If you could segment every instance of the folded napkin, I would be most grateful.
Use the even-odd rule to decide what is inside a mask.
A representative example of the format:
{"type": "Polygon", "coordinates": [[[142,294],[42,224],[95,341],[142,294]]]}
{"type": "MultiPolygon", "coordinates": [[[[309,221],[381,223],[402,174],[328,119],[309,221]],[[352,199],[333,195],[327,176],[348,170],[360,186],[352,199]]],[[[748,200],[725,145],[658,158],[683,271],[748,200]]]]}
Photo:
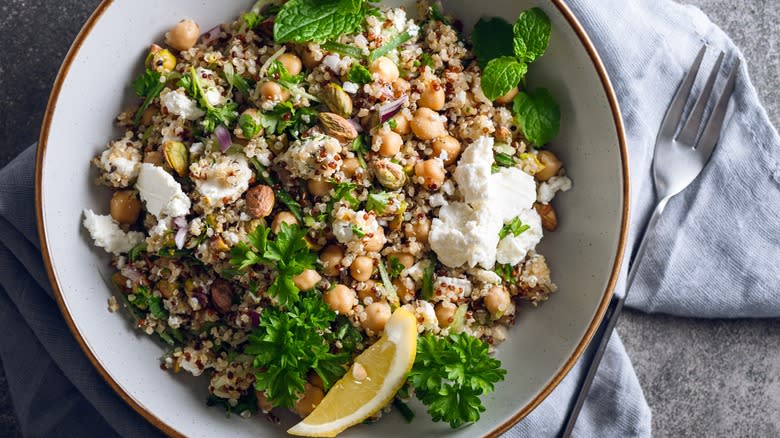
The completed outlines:
{"type": "MultiPolygon", "coordinates": [[[[780,140],[759,103],[743,62],[719,147],[697,181],[681,195],[671,201],[658,227],[648,232],[649,245],[646,257],[637,264],[638,271],[627,305],[645,311],[697,317],[780,317],[780,284],[774,264],[780,259],[780,225],[775,212],[780,206],[780,174],[776,157],[780,157],[780,140]]],[[[0,286],[0,333],[13,334],[0,340],[0,352],[21,427],[26,436],[153,436],[160,435],[114,393],[86,359],[70,333],[56,306],[40,259],[34,213],[34,147],[30,148],[0,172],[0,286]]],[[[654,141],[661,119],[680,78],[703,43],[727,53],[727,65],[742,56],[731,40],[696,8],[682,6],[666,0],[600,0],[569,0],[569,5],[590,35],[604,61],[620,101],[628,139],[632,188],[632,218],[627,255],[637,242],[636,230],[646,221],[654,200],[650,168],[654,141]]],[[[576,437],[650,436],[650,411],[619,337],[614,334],[574,431],[576,437]]],[[[532,413],[505,435],[512,437],[545,437],[559,434],[583,367],[580,362],[551,395],[532,413]]],[[[625,268],[616,292],[623,293],[625,268]]],[[[712,49],[705,60],[706,69],[716,51],[712,49]]]]}

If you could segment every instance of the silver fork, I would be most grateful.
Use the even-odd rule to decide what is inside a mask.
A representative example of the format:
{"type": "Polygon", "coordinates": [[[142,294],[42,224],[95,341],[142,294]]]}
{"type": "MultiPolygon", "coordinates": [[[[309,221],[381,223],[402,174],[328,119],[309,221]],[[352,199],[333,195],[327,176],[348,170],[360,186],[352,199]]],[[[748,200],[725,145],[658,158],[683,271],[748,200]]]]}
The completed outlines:
{"type": "MultiPolygon", "coordinates": [[[[733,92],[740,59],[736,59],[727,77],[726,83],[700,135],[699,131],[702,124],[705,109],[712,93],[713,86],[718,76],[725,55],[721,52],[700,94],[686,120],[682,120],[684,108],[692,95],[691,91],[706,50],[703,45],[690,68],[683,78],[666,112],[656,140],[652,168],[656,200],[656,206],[640,235],[642,240],[636,253],[629,261],[629,270],[625,289],[627,294],[634,280],[636,261],[643,257],[646,245],[645,232],[656,225],[670,199],[690,185],[707,163],[718,141],[730,98],[733,92]]],[[[561,436],[568,438],[571,434],[600,362],[623,307],[625,296],[614,297],[590,345],[596,347],[584,378],[581,383],[576,399],[569,413],[567,422],[561,436]]]]}

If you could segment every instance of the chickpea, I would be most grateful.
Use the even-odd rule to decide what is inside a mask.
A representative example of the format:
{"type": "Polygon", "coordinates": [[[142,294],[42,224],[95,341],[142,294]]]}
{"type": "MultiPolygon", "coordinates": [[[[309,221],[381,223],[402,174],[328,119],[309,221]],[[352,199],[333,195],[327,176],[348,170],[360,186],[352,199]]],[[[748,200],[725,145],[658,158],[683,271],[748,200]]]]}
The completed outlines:
{"type": "Polygon", "coordinates": [[[278,212],[271,225],[273,233],[278,234],[281,229],[281,224],[285,223],[289,225],[297,224],[299,223],[296,217],[290,212],[286,211],[278,212]]]}
{"type": "Polygon", "coordinates": [[[316,387],[320,388],[324,388],[324,383],[320,377],[316,372],[311,372],[308,379],[311,384],[316,387]]]}
{"type": "Polygon", "coordinates": [[[304,392],[296,402],[293,411],[302,418],[308,416],[324,398],[324,394],[323,389],[313,385],[307,382],[305,385],[304,392]]]}
{"type": "MultiPolygon", "coordinates": [[[[402,302],[407,303],[411,301],[415,298],[415,291],[413,287],[409,287],[409,283],[406,282],[412,280],[405,280],[401,278],[395,278],[392,282],[396,289],[396,293],[402,302]]],[[[413,285],[413,281],[411,284],[413,285]]]]}
{"type": "Polygon", "coordinates": [[[500,105],[505,105],[511,103],[516,95],[520,92],[519,91],[517,87],[515,87],[505,94],[495,99],[495,103],[499,104],[500,105]]]}
{"type": "Polygon", "coordinates": [[[180,51],[188,50],[194,46],[200,35],[200,28],[197,23],[190,19],[184,19],[175,25],[170,31],[166,33],[166,44],[180,51]]]}
{"type": "Polygon", "coordinates": [[[307,187],[309,192],[316,197],[322,197],[326,195],[330,192],[331,186],[328,182],[321,180],[313,180],[315,179],[307,181],[307,187]]]}
{"type": "Polygon", "coordinates": [[[404,267],[406,269],[410,268],[414,263],[415,259],[414,256],[408,253],[392,253],[388,255],[388,261],[392,259],[392,258],[396,258],[404,267]]]}
{"type": "Polygon", "coordinates": [[[311,269],[305,269],[302,273],[295,276],[292,279],[296,287],[297,287],[302,291],[307,291],[313,288],[322,278],[319,273],[315,270],[311,269]]]}
{"type": "Polygon", "coordinates": [[[446,135],[447,133],[444,123],[441,119],[439,114],[429,108],[419,108],[415,113],[413,118],[410,123],[411,130],[417,137],[423,140],[429,140],[446,135]]]}
{"type": "Polygon", "coordinates": [[[267,398],[264,391],[259,391],[255,390],[257,407],[261,412],[266,413],[270,412],[273,408],[273,404],[267,398]]]}
{"type": "Polygon", "coordinates": [[[415,222],[411,226],[407,226],[405,230],[405,234],[407,238],[414,237],[417,242],[423,243],[427,243],[428,239],[428,235],[430,230],[430,221],[426,216],[415,218],[415,222]]]}
{"type": "Polygon", "coordinates": [[[400,75],[398,68],[393,61],[386,57],[378,57],[369,67],[369,71],[373,74],[377,74],[380,79],[388,83],[392,83],[398,79],[400,75]]]}
{"type": "Polygon", "coordinates": [[[353,278],[358,281],[367,281],[371,276],[373,272],[374,262],[372,258],[365,256],[359,256],[355,258],[350,267],[350,273],[353,278]]]}
{"type": "Polygon", "coordinates": [[[379,252],[383,247],[386,242],[384,228],[380,226],[373,234],[371,237],[366,236],[362,240],[363,245],[365,250],[371,252],[379,252]]]}
{"type": "Polygon", "coordinates": [[[353,178],[352,177],[360,166],[360,161],[356,158],[350,158],[343,160],[341,168],[342,172],[349,178],[353,178]]]}
{"type": "Polygon", "coordinates": [[[363,303],[366,298],[371,297],[373,301],[379,300],[379,296],[376,290],[376,281],[368,279],[370,280],[363,282],[364,287],[357,292],[359,300],[363,303]]]}
{"type": "Polygon", "coordinates": [[[392,87],[395,92],[396,90],[396,96],[403,94],[407,94],[411,89],[411,85],[408,81],[400,77],[394,81],[393,80],[392,87]]]}
{"type": "Polygon", "coordinates": [[[323,300],[332,310],[340,314],[345,315],[349,314],[357,303],[357,298],[354,290],[342,284],[338,284],[332,289],[323,294],[323,300]]]}
{"type": "Polygon", "coordinates": [[[275,82],[269,81],[265,81],[260,87],[260,94],[262,99],[269,101],[283,101],[289,99],[289,92],[279,84],[275,82]]]}
{"type": "Polygon", "coordinates": [[[445,91],[441,84],[435,81],[430,81],[423,85],[425,86],[420,94],[420,98],[417,102],[418,107],[424,107],[429,108],[435,111],[439,111],[443,109],[445,102],[445,91]]]}
{"type": "Polygon", "coordinates": [[[302,50],[301,56],[302,62],[305,67],[310,70],[314,69],[318,65],[319,65],[323,57],[321,53],[316,53],[307,46],[302,50]]]}
{"type": "Polygon", "coordinates": [[[372,142],[374,146],[378,146],[380,155],[386,157],[391,157],[397,154],[400,150],[403,144],[403,139],[399,134],[390,130],[381,130],[375,134],[372,142]]]}
{"type": "Polygon", "coordinates": [[[135,191],[129,190],[114,192],[110,202],[110,214],[112,218],[121,224],[133,224],[138,220],[141,210],[141,203],[135,191]]]}
{"type": "Polygon", "coordinates": [[[446,328],[453,322],[453,318],[455,313],[457,309],[456,305],[448,301],[442,301],[435,306],[435,312],[440,328],[446,328]]]}
{"type": "Polygon", "coordinates": [[[484,303],[487,309],[494,318],[500,318],[509,307],[510,303],[510,295],[504,287],[500,286],[493,286],[484,298],[484,303]]]}
{"type": "Polygon", "coordinates": [[[552,177],[557,175],[562,166],[562,162],[558,159],[556,155],[551,152],[544,150],[546,151],[541,151],[537,154],[537,158],[545,167],[540,171],[535,174],[536,179],[542,181],[547,181],[552,177]]]}
{"type": "Polygon", "coordinates": [[[424,180],[423,185],[430,190],[436,190],[444,183],[445,173],[443,162],[438,159],[430,159],[417,163],[415,166],[415,173],[417,177],[422,177],[424,180]]]}
{"type": "Polygon", "coordinates": [[[405,135],[410,132],[410,128],[409,121],[403,114],[399,113],[392,117],[392,119],[390,119],[394,121],[394,127],[391,128],[393,132],[401,135],[405,135]]]}
{"type": "Polygon", "coordinates": [[[327,245],[321,252],[319,256],[321,262],[323,266],[323,272],[328,276],[335,276],[339,275],[340,270],[339,270],[341,262],[344,256],[344,251],[339,245],[327,245]]]}
{"type": "Polygon", "coordinates": [[[362,326],[375,332],[381,332],[384,328],[391,315],[391,309],[388,303],[381,301],[383,302],[375,302],[366,306],[365,311],[366,315],[366,319],[362,322],[362,326]]]}
{"type": "Polygon", "coordinates": [[[449,135],[445,135],[445,136],[437,138],[432,142],[433,156],[436,157],[441,157],[442,152],[446,152],[447,157],[444,161],[445,165],[453,164],[457,159],[461,151],[461,144],[457,139],[449,135]]]}
{"type": "Polygon", "coordinates": [[[300,58],[296,55],[291,53],[284,53],[277,58],[277,59],[287,71],[290,75],[298,75],[302,70],[302,62],[300,58]]]}

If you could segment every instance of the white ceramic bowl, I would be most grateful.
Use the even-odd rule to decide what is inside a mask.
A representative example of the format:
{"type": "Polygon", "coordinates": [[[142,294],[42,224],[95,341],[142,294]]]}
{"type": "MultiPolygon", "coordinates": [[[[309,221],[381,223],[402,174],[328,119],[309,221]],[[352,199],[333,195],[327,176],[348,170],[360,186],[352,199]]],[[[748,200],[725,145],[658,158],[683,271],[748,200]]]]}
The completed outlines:
{"type": "MultiPolygon", "coordinates": [[[[121,136],[112,120],[131,100],[130,81],[140,72],[144,55],[151,41],[161,41],[166,30],[183,16],[195,19],[205,30],[236,15],[251,5],[251,0],[223,2],[200,0],[104,0],[78,36],[56,80],[42,129],[36,172],[38,220],[44,259],[62,312],[86,354],[108,383],[138,412],[168,434],[194,436],[283,436],[285,427],[273,427],[259,415],[248,421],[235,416],[227,419],[222,409],[205,407],[206,383],[203,378],[185,378],[160,371],[157,362],[163,347],[132,329],[127,317],[107,312],[109,257],[100,249],[94,249],[80,222],[83,208],[107,212],[108,191],[92,184],[96,175],[89,162],[109,140],[121,136]]],[[[532,66],[528,83],[549,88],[561,104],[562,132],[550,147],[564,160],[575,187],[556,201],[560,222],[559,231],[546,235],[540,251],[548,257],[559,292],[537,309],[523,309],[507,340],[498,349],[498,356],[509,372],[504,383],[485,399],[487,410],[477,424],[452,432],[447,425],[431,423],[420,406],[414,423],[406,426],[396,414],[374,425],[354,427],[345,436],[395,436],[400,431],[411,436],[447,434],[457,436],[494,435],[507,429],[534,408],[557,385],[585,347],[603,313],[616,280],[626,232],[628,186],[624,138],[616,99],[596,52],[572,14],[560,0],[492,0],[488,12],[483,1],[451,0],[444,2],[448,12],[458,16],[469,30],[481,15],[500,16],[512,23],[520,11],[538,5],[552,18],[553,31],[548,53],[532,66]]]]}

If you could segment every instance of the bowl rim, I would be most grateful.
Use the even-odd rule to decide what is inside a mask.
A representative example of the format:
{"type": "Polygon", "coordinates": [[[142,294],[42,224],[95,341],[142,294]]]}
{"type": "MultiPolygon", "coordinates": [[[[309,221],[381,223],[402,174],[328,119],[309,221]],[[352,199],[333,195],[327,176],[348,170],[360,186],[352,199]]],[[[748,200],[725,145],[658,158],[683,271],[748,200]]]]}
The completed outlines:
{"type": "MultiPolygon", "coordinates": [[[[550,0],[570,25],[585,49],[598,75],[609,103],[618,139],[623,183],[622,189],[623,201],[619,239],[610,277],[596,312],[583,337],[563,366],[534,398],[508,419],[493,428],[486,436],[497,437],[508,430],[525,417],[543,401],[558,385],[568,373],[590,343],[606,311],[619,276],[628,233],[630,194],[627,142],[620,108],[614,89],[598,52],[581,24],[564,0],[550,0]]],[[[102,0],[89,17],[76,36],[61,65],[52,87],[43,118],[36,154],[35,173],[35,201],[37,228],[44,265],[58,306],[71,332],[91,363],[109,386],[134,410],[162,432],[171,437],[185,437],[182,433],[170,426],[144,407],[121,387],[109,374],[95,355],[76,327],[72,317],[68,310],[53,267],[43,220],[42,187],[43,165],[53,116],[63,83],[68,74],[73,61],[95,25],[114,0],[102,0]]]]}

